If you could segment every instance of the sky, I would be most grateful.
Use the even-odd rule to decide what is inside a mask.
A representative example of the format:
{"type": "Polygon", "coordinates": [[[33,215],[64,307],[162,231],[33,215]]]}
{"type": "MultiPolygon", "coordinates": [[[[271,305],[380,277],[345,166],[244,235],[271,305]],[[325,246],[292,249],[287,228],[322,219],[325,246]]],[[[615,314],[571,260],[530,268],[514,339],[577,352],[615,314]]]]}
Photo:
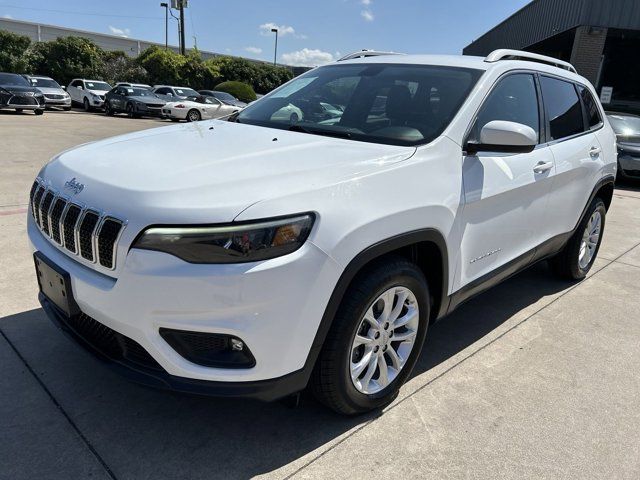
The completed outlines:
{"type": "MultiPolygon", "coordinates": [[[[191,48],[197,41],[197,47],[202,50],[270,61],[274,58],[274,35],[270,28],[279,28],[277,63],[312,66],[330,62],[345,54],[365,48],[406,53],[459,54],[466,45],[525,5],[529,0],[255,0],[189,0],[189,7],[185,10],[186,44],[191,48]]],[[[47,0],[0,0],[0,17],[37,22],[164,43],[164,8],[160,7],[161,0],[66,0],[62,2],[47,0]]],[[[170,17],[168,43],[178,45],[177,22],[170,17]]]]}

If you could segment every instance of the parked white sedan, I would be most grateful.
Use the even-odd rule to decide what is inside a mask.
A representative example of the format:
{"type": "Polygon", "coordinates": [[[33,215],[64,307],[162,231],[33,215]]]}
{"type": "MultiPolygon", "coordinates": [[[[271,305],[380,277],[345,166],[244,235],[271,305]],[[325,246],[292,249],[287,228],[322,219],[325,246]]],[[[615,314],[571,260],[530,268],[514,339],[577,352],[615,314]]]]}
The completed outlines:
{"type": "Polygon", "coordinates": [[[185,120],[189,122],[207,119],[212,119],[224,117],[232,114],[242,109],[241,107],[226,104],[215,98],[211,97],[200,96],[190,100],[183,100],[167,103],[162,110],[163,115],[173,121],[185,120]]]}

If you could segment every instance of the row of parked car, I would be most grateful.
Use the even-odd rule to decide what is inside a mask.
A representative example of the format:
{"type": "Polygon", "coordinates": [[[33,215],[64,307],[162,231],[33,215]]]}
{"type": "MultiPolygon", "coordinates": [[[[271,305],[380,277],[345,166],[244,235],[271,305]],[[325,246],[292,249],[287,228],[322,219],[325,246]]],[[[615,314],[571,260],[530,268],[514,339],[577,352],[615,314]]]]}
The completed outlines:
{"type": "Polygon", "coordinates": [[[73,79],[67,87],[63,87],[50,77],[34,75],[21,75],[10,73],[0,73],[0,108],[13,109],[19,112],[29,110],[40,116],[48,108],[59,108],[69,110],[75,105],[83,107],[85,111],[102,110],[109,116],[123,113],[133,118],[146,117],[155,117],[168,118],[174,121],[197,121],[228,116],[247,106],[229,93],[212,90],[203,90],[197,91],[188,87],[161,85],[152,86],[144,84],[118,82],[114,88],[108,82],[86,79],[73,79]]]}

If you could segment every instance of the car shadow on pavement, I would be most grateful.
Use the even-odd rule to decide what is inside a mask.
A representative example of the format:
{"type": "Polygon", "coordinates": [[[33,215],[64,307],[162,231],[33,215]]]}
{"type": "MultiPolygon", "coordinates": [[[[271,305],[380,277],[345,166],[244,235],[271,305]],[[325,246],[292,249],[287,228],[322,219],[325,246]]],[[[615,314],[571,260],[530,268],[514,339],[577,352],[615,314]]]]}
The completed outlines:
{"type": "MultiPolygon", "coordinates": [[[[0,319],[0,327],[86,438],[118,478],[247,478],[285,467],[277,476],[282,477],[301,466],[320,452],[312,453],[326,446],[353,428],[380,414],[374,413],[354,418],[345,418],[330,412],[305,393],[300,407],[291,409],[282,402],[268,404],[245,400],[197,397],[150,389],[130,383],[109,370],[57,330],[40,308],[0,319]]],[[[540,264],[465,304],[448,318],[432,326],[414,377],[445,361],[486,335],[521,310],[543,297],[566,289],[571,284],[555,280],[550,274],[545,264],[540,264]]],[[[24,455],[29,455],[29,445],[24,445],[24,455]]]]}

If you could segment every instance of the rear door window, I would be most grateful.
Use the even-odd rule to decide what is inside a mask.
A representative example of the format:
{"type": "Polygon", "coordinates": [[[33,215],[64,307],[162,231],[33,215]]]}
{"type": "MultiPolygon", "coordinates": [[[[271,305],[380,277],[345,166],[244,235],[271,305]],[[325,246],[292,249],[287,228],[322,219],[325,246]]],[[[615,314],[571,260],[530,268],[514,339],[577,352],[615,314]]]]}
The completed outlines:
{"type": "Polygon", "coordinates": [[[558,140],[582,133],[585,131],[582,108],[576,89],[573,83],[555,78],[544,76],[540,76],[543,99],[547,113],[549,125],[549,140],[558,140]]]}
{"type": "Polygon", "coordinates": [[[590,91],[586,87],[579,85],[578,88],[581,97],[585,108],[586,122],[590,129],[594,129],[599,127],[602,123],[602,119],[601,117],[599,108],[597,103],[590,91]]]}

